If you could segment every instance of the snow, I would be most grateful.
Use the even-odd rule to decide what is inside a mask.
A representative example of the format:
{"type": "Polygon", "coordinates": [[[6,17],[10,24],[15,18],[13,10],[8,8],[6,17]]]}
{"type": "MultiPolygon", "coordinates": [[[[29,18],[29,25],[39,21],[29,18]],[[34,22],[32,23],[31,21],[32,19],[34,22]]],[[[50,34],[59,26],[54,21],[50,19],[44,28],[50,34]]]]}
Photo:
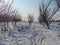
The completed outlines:
{"type": "Polygon", "coordinates": [[[43,26],[38,23],[31,23],[33,24],[29,27],[28,23],[26,22],[18,22],[17,25],[15,25],[10,22],[8,27],[5,29],[1,23],[0,32],[0,45],[60,45],[60,32],[59,28],[60,30],[59,26],[60,28],[59,22],[52,23],[50,26],[51,29],[44,28],[43,26]],[[1,27],[2,27],[2,28],[1,29],[1,27]]]}

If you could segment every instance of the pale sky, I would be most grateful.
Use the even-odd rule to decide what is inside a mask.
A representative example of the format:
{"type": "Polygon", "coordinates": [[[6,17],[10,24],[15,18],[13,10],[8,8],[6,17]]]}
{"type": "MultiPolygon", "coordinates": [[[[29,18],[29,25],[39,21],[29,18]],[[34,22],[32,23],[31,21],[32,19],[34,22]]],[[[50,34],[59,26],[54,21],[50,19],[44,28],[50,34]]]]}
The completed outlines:
{"type": "Polygon", "coordinates": [[[38,11],[39,5],[40,0],[15,0],[14,2],[15,8],[16,8],[22,13],[21,16],[22,14],[24,18],[27,14],[28,16],[28,13],[34,15],[35,17],[39,15],[39,9],[38,11]]]}
{"type": "MultiPolygon", "coordinates": [[[[19,10],[21,15],[25,18],[27,18],[25,17],[29,14],[27,13],[34,15],[36,18],[39,14],[39,5],[41,2],[41,0],[14,0],[14,3],[13,4],[16,9],[19,10]]],[[[47,4],[49,0],[44,0],[46,4],[47,4]]],[[[6,0],[7,3],[9,1],[7,0],[6,0]]],[[[53,7],[53,5],[50,6],[53,7]]],[[[12,0],[9,0],[10,1],[12,0]]]]}

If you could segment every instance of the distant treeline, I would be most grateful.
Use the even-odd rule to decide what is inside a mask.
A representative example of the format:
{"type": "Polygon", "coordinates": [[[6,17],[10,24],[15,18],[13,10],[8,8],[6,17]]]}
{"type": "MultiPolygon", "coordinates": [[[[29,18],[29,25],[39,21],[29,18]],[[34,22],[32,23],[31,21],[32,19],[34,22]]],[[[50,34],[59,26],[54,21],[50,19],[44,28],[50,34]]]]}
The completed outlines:
{"type": "Polygon", "coordinates": [[[0,22],[5,22],[10,21],[8,22],[15,21],[20,21],[21,19],[14,16],[5,15],[4,13],[4,15],[0,15],[0,22]]]}

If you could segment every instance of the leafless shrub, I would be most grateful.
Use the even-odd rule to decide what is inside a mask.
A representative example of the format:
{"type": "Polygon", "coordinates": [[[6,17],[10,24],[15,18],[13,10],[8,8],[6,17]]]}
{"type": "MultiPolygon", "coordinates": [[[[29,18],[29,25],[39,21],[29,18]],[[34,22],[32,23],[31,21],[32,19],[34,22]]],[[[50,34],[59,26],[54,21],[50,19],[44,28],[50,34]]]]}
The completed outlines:
{"type": "Polygon", "coordinates": [[[31,25],[34,20],[34,19],[33,15],[29,14],[28,16],[28,20],[29,26],[31,25]]]}
{"type": "Polygon", "coordinates": [[[13,17],[14,17],[13,20],[15,23],[16,26],[18,21],[19,22],[23,20],[22,19],[20,15],[15,14],[13,17]]]}

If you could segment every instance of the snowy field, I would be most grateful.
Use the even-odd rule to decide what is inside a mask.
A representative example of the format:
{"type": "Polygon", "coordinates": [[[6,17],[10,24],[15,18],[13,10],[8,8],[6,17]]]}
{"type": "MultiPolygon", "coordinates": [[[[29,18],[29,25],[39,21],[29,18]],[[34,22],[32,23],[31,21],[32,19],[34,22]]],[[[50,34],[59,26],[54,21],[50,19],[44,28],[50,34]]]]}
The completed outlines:
{"type": "Polygon", "coordinates": [[[15,25],[11,23],[9,23],[9,25],[6,29],[5,27],[2,22],[1,24],[0,22],[0,45],[60,45],[60,22],[56,22],[51,24],[50,27],[51,29],[44,28],[43,26],[38,23],[31,23],[33,24],[29,27],[28,23],[26,22],[19,22],[21,23],[17,23],[17,25],[15,25]]]}

